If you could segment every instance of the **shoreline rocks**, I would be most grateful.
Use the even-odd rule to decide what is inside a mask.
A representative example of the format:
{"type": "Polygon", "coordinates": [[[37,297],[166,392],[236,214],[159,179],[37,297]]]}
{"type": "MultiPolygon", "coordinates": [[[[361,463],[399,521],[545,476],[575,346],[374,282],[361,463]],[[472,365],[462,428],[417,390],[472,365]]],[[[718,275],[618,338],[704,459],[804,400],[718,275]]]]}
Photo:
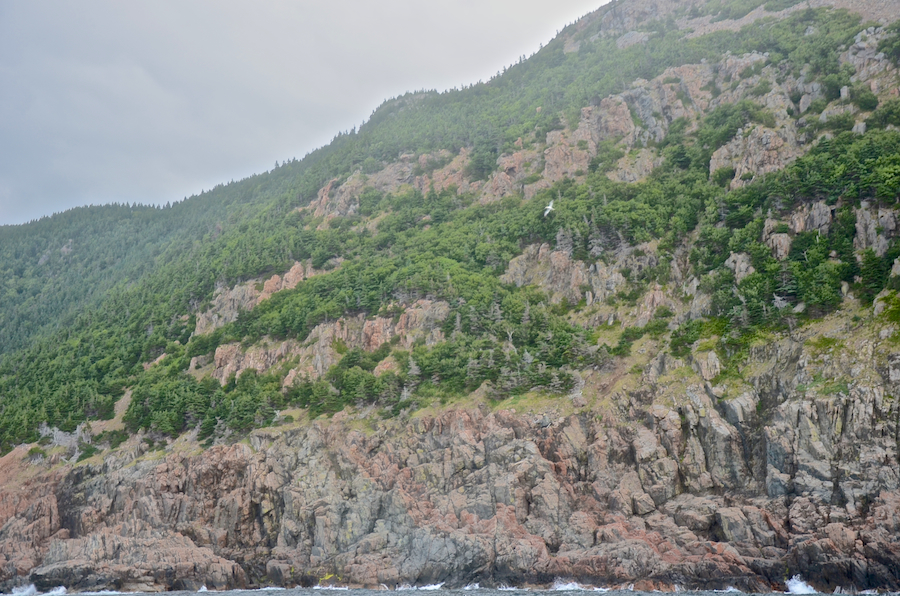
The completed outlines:
{"type": "MultiPolygon", "coordinates": [[[[122,464],[111,454],[103,464],[83,465],[32,480],[39,489],[20,494],[20,505],[0,518],[0,589],[24,582],[76,590],[119,589],[160,590],[306,584],[332,573],[334,582],[363,586],[443,583],[447,586],[548,584],[559,578],[602,586],[647,582],[647,586],[766,591],[782,585],[785,573],[799,573],[821,590],[842,587],[896,589],[900,584],[900,495],[892,462],[868,473],[865,504],[853,496],[851,480],[845,490],[857,507],[837,507],[830,494],[789,492],[814,482],[802,479],[823,462],[827,469],[851,466],[826,451],[816,460],[814,441],[831,441],[822,430],[796,441],[796,412],[815,427],[832,422],[794,408],[807,402],[786,401],[763,434],[753,413],[725,415],[699,388],[680,411],[655,406],[646,426],[603,425],[586,414],[540,423],[508,411],[454,410],[402,423],[393,419],[369,434],[347,426],[346,418],[253,432],[250,442],[122,464]],[[783,494],[754,470],[770,475],[795,468],[783,494]],[[763,452],[763,463],[746,457],[741,435],[750,435],[750,453],[763,452]]],[[[873,437],[879,450],[888,445],[873,437]]]]}

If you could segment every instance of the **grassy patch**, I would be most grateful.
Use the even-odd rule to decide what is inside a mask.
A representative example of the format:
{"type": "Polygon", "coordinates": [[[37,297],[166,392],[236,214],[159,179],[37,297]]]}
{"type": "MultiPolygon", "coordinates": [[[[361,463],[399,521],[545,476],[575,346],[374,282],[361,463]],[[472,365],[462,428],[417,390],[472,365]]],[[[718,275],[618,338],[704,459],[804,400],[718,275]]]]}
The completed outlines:
{"type": "Polygon", "coordinates": [[[835,348],[843,347],[843,341],[834,338],[823,336],[818,337],[818,338],[807,340],[806,345],[810,347],[813,352],[817,353],[821,353],[829,351],[835,348]]]}

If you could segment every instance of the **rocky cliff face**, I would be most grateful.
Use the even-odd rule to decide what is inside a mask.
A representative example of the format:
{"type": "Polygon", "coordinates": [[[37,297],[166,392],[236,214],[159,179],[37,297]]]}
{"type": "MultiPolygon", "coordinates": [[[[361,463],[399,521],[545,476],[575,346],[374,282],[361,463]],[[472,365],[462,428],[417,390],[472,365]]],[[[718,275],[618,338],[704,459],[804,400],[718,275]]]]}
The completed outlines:
{"type": "MultiPolygon", "coordinates": [[[[483,204],[520,193],[527,199],[565,178],[581,179],[587,172],[601,142],[611,142],[625,153],[607,175],[617,182],[637,182],[646,178],[663,160],[655,145],[663,140],[672,122],[686,118],[688,131],[696,130],[702,118],[718,107],[748,99],[764,108],[775,120],[768,127],[751,122],[711,156],[710,172],[733,169],[732,187],[742,186],[758,175],[780,170],[805,152],[814,138],[797,128],[804,122],[792,118],[794,109],[805,114],[813,102],[825,96],[821,83],[807,80],[806,70],[797,77],[768,64],[769,56],[755,52],[737,56],[727,54],[715,63],[688,64],[670,68],[652,80],[636,79],[626,91],[601,99],[598,105],[584,107],[577,127],[549,132],[544,138],[519,139],[519,151],[499,156],[496,169],[485,182],[467,179],[468,150],[464,148],[448,164],[428,174],[415,175],[417,165],[424,168],[431,160],[450,160],[450,153],[400,156],[398,161],[369,176],[358,172],[345,181],[332,180],[318,192],[317,199],[305,208],[326,219],[357,213],[360,194],[369,187],[390,194],[406,187],[423,191],[455,187],[459,193],[475,195],[483,204]],[[800,98],[796,106],[790,97],[796,93],[800,98]]],[[[602,21],[599,36],[616,36],[620,48],[645,42],[649,34],[632,30],[637,23],[687,12],[684,2],[634,0],[601,10],[579,22],[576,32],[598,18],[602,21]]],[[[772,13],[761,6],[739,20],[715,20],[708,16],[693,18],[679,16],[677,26],[699,35],[721,30],[736,30],[761,18],[786,16],[807,6],[845,8],[877,22],[900,15],[900,0],[865,3],[852,0],[815,0],[772,13]]],[[[877,49],[885,31],[879,27],[870,27],[858,34],[854,44],[841,55],[841,63],[853,68],[852,83],[866,83],[876,93],[896,94],[896,66],[877,49]]],[[[856,114],[855,107],[834,102],[817,117],[822,123],[847,111],[856,115],[856,132],[864,132],[866,114],[856,114]]],[[[566,43],[566,51],[577,51],[579,43],[566,43]]]]}
{"type": "MultiPolygon", "coordinates": [[[[900,587],[900,404],[900,356],[892,339],[897,329],[878,306],[866,320],[855,316],[852,300],[844,311],[752,347],[733,378],[722,374],[727,364],[698,340],[687,358],[673,358],[650,339],[634,346],[635,358],[605,370],[584,371],[576,394],[522,405],[498,404],[476,393],[467,407],[378,421],[367,408],[255,431],[246,442],[201,449],[189,434],[153,452],[139,436],[82,463],[60,463],[61,453],[35,456],[22,446],[0,460],[0,588],[31,582],[40,588],[154,590],[312,584],[333,573],[332,581],[361,586],[409,584],[546,584],[559,577],[605,586],[634,585],[640,589],[704,588],[781,589],[783,580],[799,572],[821,590],[900,587]]],[[[353,318],[318,326],[304,345],[289,342],[251,347],[221,346],[216,355],[216,379],[250,368],[261,370],[299,356],[291,375],[315,376],[339,358],[338,343],[371,351],[398,336],[402,346],[440,341],[448,303],[423,300],[405,306],[396,317],[353,318]]],[[[623,267],[634,270],[657,263],[653,244],[634,248],[619,246],[604,267],[587,267],[564,250],[534,245],[510,264],[506,283],[539,285],[559,301],[600,300],[617,289],[623,267]]],[[[703,301],[694,279],[682,280],[678,254],[673,256],[673,276],[693,302],[676,301],[661,288],[652,288],[630,312],[596,310],[597,326],[626,316],[641,326],[664,304],[681,320],[702,315],[703,301]]],[[[779,224],[793,232],[826,231],[834,218],[832,207],[823,202],[802,206],[787,222],[767,221],[762,237],[776,250],[779,224]]],[[[861,241],[874,246],[895,228],[889,216],[864,204],[857,212],[861,241]]],[[[729,259],[736,273],[747,274],[748,259],[738,252],[729,259]]]]}
{"type": "MultiPolygon", "coordinates": [[[[174,444],[162,452],[147,452],[137,443],[75,468],[43,472],[22,483],[3,486],[0,538],[3,581],[31,581],[40,587],[152,589],[300,584],[333,572],[341,583],[370,586],[404,583],[495,584],[548,583],[558,576],[600,585],[634,584],[640,588],[702,587],[768,591],[798,572],[821,588],[900,588],[900,480],[898,462],[900,408],[893,396],[900,381],[900,357],[886,353],[879,326],[844,328],[853,324],[836,319],[754,349],[745,365],[749,386],[712,386],[683,363],[663,355],[648,362],[640,384],[607,394],[588,390],[586,407],[547,403],[528,413],[481,406],[373,425],[362,413],[252,433],[249,443],[198,451],[174,444]],[[824,343],[806,341],[815,333],[851,338],[824,343]]],[[[35,470],[22,452],[4,457],[4,469],[35,470]]]]}
{"type": "Polygon", "coordinates": [[[626,267],[624,263],[628,258],[628,251],[620,254],[619,262],[605,267],[602,262],[588,265],[581,261],[573,260],[569,254],[560,250],[552,250],[548,244],[527,246],[521,255],[512,260],[501,280],[518,286],[535,285],[549,291],[551,302],[558,303],[564,299],[573,304],[585,299],[589,305],[612,294],[626,282],[620,270],[626,267]]]}
{"type": "MultiPolygon", "coordinates": [[[[407,186],[425,192],[433,186],[437,191],[454,186],[459,193],[476,195],[482,203],[521,193],[529,200],[537,192],[566,177],[578,179],[586,173],[601,141],[614,141],[626,154],[607,175],[618,182],[643,181],[663,160],[653,145],[663,140],[671,122],[684,117],[689,123],[688,130],[695,130],[700,119],[716,107],[749,98],[775,116],[775,127],[749,125],[711,157],[710,170],[734,169],[733,187],[741,186],[757,175],[779,170],[805,152],[811,139],[797,130],[798,122],[789,116],[795,105],[789,96],[798,92],[800,99],[796,107],[803,114],[815,100],[825,97],[821,83],[807,81],[805,71],[798,78],[770,65],[749,76],[748,68],[767,63],[769,56],[753,52],[740,56],[725,55],[716,63],[689,64],[670,68],[652,80],[635,79],[628,90],[602,99],[598,105],[583,107],[579,124],[571,130],[551,131],[546,138],[519,139],[520,150],[497,158],[498,169],[485,181],[472,181],[464,174],[470,152],[464,147],[455,157],[447,152],[419,155],[401,155],[398,160],[369,175],[358,171],[345,180],[330,180],[306,209],[325,219],[356,214],[360,195],[367,187],[391,194],[407,186]],[[416,175],[416,166],[425,168],[430,160],[450,160],[448,164],[427,174],[416,175]],[[760,94],[760,85],[767,83],[771,89],[760,94]]],[[[620,49],[646,42],[652,33],[637,30],[650,21],[674,18],[678,27],[694,37],[718,31],[735,31],[763,18],[782,18],[804,8],[833,7],[857,13],[870,22],[887,23],[900,14],[900,0],[808,0],[781,10],[769,11],[766,3],[738,20],[695,15],[690,8],[704,4],[701,0],[632,0],[607,6],[580,20],[571,31],[574,35],[599,19],[600,31],[589,41],[612,36],[620,49]]],[[[853,45],[841,54],[841,63],[853,67],[852,83],[865,83],[876,93],[896,93],[896,66],[877,49],[885,31],[874,26],[860,32],[853,45]]],[[[817,116],[822,122],[853,108],[836,104],[817,116]]],[[[571,38],[564,40],[565,52],[577,52],[582,43],[571,38]]],[[[855,131],[864,132],[864,115],[860,113],[855,131]]]]}
{"type": "Polygon", "coordinates": [[[331,366],[339,361],[343,349],[359,348],[370,352],[395,339],[401,346],[408,350],[417,340],[422,340],[429,346],[442,341],[444,337],[440,326],[450,313],[449,305],[442,301],[419,300],[402,309],[397,318],[375,317],[367,320],[363,314],[352,318],[343,318],[316,326],[303,343],[292,340],[278,342],[264,341],[245,349],[237,342],[219,346],[215,351],[213,377],[225,384],[232,375],[238,376],[246,370],[253,369],[262,374],[290,359],[297,359],[297,364],[290,369],[284,379],[284,387],[290,386],[299,377],[317,379],[326,373],[331,366]]]}
{"type": "MultiPolygon", "coordinates": [[[[34,458],[24,446],[0,459],[0,580],[4,589],[26,581],[42,588],[153,590],[308,584],[333,573],[339,582],[364,586],[445,582],[449,585],[548,583],[558,576],[603,586],[737,588],[758,591],[781,589],[782,580],[798,572],[820,588],[900,588],[900,405],[900,355],[891,340],[896,326],[880,315],[854,322],[850,310],[753,347],[740,366],[743,380],[714,385],[726,366],[699,342],[686,359],[672,358],[650,341],[635,346],[637,373],[618,369],[587,372],[577,396],[513,407],[477,397],[465,408],[381,422],[365,409],[254,432],[246,443],[202,449],[188,436],[150,453],[139,438],[79,464],[56,465],[59,456],[34,458]]],[[[371,350],[396,336],[408,347],[419,339],[437,342],[448,304],[419,300],[395,318],[350,319],[318,327],[309,345],[223,346],[216,355],[217,378],[226,378],[227,366],[263,368],[300,355],[294,376],[326,369],[338,343],[371,350]]],[[[588,268],[565,252],[534,245],[509,266],[507,283],[539,285],[559,298],[574,301],[614,292],[621,267],[652,263],[652,246],[629,252],[603,270],[588,268]]],[[[694,308],[655,288],[635,308],[634,317],[646,322],[658,306],[666,304],[681,317],[695,316],[694,308]]],[[[821,229],[831,223],[831,208],[822,202],[799,211],[789,224],[794,231],[821,229]]],[[[734,254],[735,273],[746,260],[734,254]]]]}
{"type": "Polygon", "coordinates": [[[303,263],[297,262],[286,272],[282,275],[275,275],[263,281],[253,280],[237,285],[230,289],[223,286],[217,288],[210,308],[198,314],[196,320],[195,335],[203,335],[236,320],[241,311],[249,311],[276,292],[287,289],[295,288],[300,282],[319,273],[309,261],[303,263]]]}

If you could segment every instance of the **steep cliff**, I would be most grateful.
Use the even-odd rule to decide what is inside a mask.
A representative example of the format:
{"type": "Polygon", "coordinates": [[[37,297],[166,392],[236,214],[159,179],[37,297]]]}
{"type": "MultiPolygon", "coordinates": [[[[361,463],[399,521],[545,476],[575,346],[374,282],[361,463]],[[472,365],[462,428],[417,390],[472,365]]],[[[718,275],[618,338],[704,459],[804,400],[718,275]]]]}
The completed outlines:
{"type": "MultiPolygon", "coordinates": [[[[779,590],[796,573],[821,590],[900,589],[900,234],[896,206],[900,192],[900,83],[896,60],[879,49],[899,33],[886,25],[900,14],[900,0],[722,3],[631,0],[611,4],[572,25],[541,59],[546,73],[605,47],[637,63],[659,61],[645,78],[620,79],[606,97],[579,96],[578,106],[554,114],[555,95],[505,142],[492,127],[473,143],[422,144],[416,153],[367,146],[311,187],[290,185],[257,219],[237,227],[208,261],[208,296],[184,289],[116,337],[101,328],[59,337],[56,359],[0,362],[0,411],[6,455],[0,458],[0,588],[153,590],[312,585],[322,580],[358,586],[417,584],[547,585],[558,577],[608,587],[779,590]],[[794,59],[757,49],[732,53],[720,42],[754,25],[755,45],[794,52],[794,59]],[[673,62],[650,51],[656,39],[675,34],[686,58],[673,62]],[[783,44],[775,27],[789,17],[797,34],[783,44]],[[840,48],[822,33],[833,21],[842,26],[840,48]],[[872,22],[812,8],[849,8],[872,22]],[[33,409],[14,418],[15,403],[33,409]]],[[[396,101],[386,119],[416,112],[424,94],[396,101]]],[[[179,276],[204,269],[197,263],[180,264],[179,276]]],[[[132,311],[126,300],[108,312],[132,311]]],[[[129,299],[153,294],[142,286],[129,299]]]]}
{"type": "Polygon", "coordinates": [[[253,280],[228,288],[218,285],[210,307],[197,315],[194,333],[198,335],[207,334],[228,323],[235,321],[242,311],[249,311],[276,292],[297,287],[298,283],[321,272],[313,268],[311,262],[295,262],[291,268],[282,275],[277,274],[265,280],[253,280]]]}
{"type": "Polygon", "coordinates": [[[445,582],[449,585],[547,583],[560,576],[598,585],[669,589],[680,586],[768,591],[798,572],[821,588],[898,588],[900,497],[897,388],[900,358],[882,337],[894,329],[877,317],[864,324],[833,316],[809,329],[775,338],[752,349],[745,362],[748,384],[712,386],[683,363],[661,354],[647,361],[643,373],[606,392],[596,390],[589,379],[587,403],[577,408],[568,399],[504,409],[484,401],[465,408],[376,423],[363,411],[251,433],[250,442],[195,451],[187,442],[149,453],[137,440],[104,457],[44,472],[20,449],[4,457],[4,468],[32,478],[3,487],[6,522],[0,531],[5,582],[29,581],[40,587],[143,589],[247,586],[255,584],[294,585],[333,573],[339,582],[365,586],[445,582]]]}

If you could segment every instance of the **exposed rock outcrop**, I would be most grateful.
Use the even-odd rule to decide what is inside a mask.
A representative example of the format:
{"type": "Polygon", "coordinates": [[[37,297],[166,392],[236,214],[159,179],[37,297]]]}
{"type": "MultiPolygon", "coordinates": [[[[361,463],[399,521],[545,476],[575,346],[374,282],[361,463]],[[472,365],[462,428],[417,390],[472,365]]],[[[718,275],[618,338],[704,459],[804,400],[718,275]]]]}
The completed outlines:
{"type": "MultiPolygon", "coordinates": [[[[459,193],[479,193],[484,185],[483,181],[471,181],[465,173],[469,160],[470,151],[466,148],[462,148],[459,153],[449,164],[435,171],[429,176],[417,178],[417,186],[421,192],[425,192],[433,185],[436,191],[440,191],[455,186],[459,193]]],[[[426,160],[429,156],[424,156],[426,160]]]]}
{"type": "Polygon", "coordinates": [[[614,181],[630,183],[642,181],[657,167],[663,163],[663,159],[652,149],[641,149],[624,156],[617,162],[615,170],[607,175],[614,181]]]}
{"type": "MultiPolygon", "coordinates": [[[[581,400],[605,404],[605,415],[517,414],[484,406],[371,424],[339,413],[334,418],[253,432],[248,444],[148,453],[138,439],[79,466],[48,469],[20,448],[0,460],[0,583],[31,582],[42,588],[153,590],[239,587],[264,582],[295,586],[332,572],[340,582],[371,586],[402,583],[495,584],[547,583],[560,576],[601,585],[681,586],[766,591],[780,588],[786,574],[800,573],[821,590],[900,587],[898,428],[900,405],[891,397],[900,387],[900,359],[876,328],[851,333],[839,316],[751,348],[741,365],[746,382],[740,389],[710,385],[725,369],[716,351],[697,347],[689,360],[697,374],[661,351],[643,372],[647,387],[599,395],[593,384],[581,387],[581,400]],[[842,339],[826,343],[809,341],[824,332],[842,339]]],[[[418,301],[394,319],[353,320],[318,330],[319,342],[340,340],[368,350],[397,335],[406,343],[436,332],[450,309],[445,303],[418,301]]],[[[565,253],[534,246],[527,259],[570,276],[588,273],[565,253]]],[[[571,290],[571,281],[543,273],[533,281],[561,294],[571,290]]],[[[650,313],[667,297],[658,287],[649,293],[641,310],[650,313]]]]}
{"type": "Polygon", "coordinates": [[[576,177],[576,172],[587,173],[590,159],[590,154],[587,148],[581,149],[576,145],[571,145],[568,141],[569,135],[562,131],[553,131],[547,134],[547,148],[544,153],[545,167],[543,175],[546,182],[553,182],[568,177],[576,177]]]}
{"type": "Polygon", "coordinates": [[[405,189],[415,189],[423,193],[433,188],[438,192],[454,186],[459,193],[481,194],[482,201],[486,202],[506,196],[520,189],[522,180],[530,174],[530,164],[537,160],[537,152],[520,152],[499,158],[500,169],[486,182],[470,180],[466,173],[470,151],[463,147],[456,156],[445,150],[416,156],[409,154],[401,155],[398,161],[389,164],[376,172],[367,175],[358,170],[342,182],[338,179],[331,180],[317,192],[317,198],[304,208],[314,216],[325,218],[320,227],[324,227],[331,218],[357,214],[359,207],[359,197],[369,188],[384,193],[396,193],[405,189]],[[440,161],[447,164],[428,173],[422,173],[432,161],[440,161]]]}
{"type": "Polygon", "coordinates": [[[574,304],[587,297],[585,288],[589,288],[590,302],[603,299],[625,283],[625,279],[617,268],[605,266],[600,262],[588,266],[584,262],[572,260],[566,252],[552,250],[548,244],[527,246],[523,254],[510,261],[507,271],[500,280],[518,286],[535,285],[549,291],[551,295],[551,302],[558,303],[564,299],[574,304]]]}
{"type": "Polygon", "coordinates": [[[827,205],[823,200],[812,204],[802,204],[792,213],[789,226],[791,231],[796,234],[803,232],[817,232],[822,235],[827,235],[834,216],[835,207],[827,205]]]}
{"type": "Polygon", "coordinates": [[[30,579],[39,590],[49,591],[63,585],[76,590],[109,589],[132,591],[156,591],[160,588],[195,591],[202,586],[214,589],[239,589],[249,584],[243,568],[235,562],[215,555],[209,547],[199,547],[190,539],[180,533],[154,529],[137,520],[132,522],[95,532],[83,538],[52,541],[41,566],[31,572],[30,579]]]}
{"type": "Polygon", "coordinates": [[[231,343],[218,346],[215,352],[213,377],[220,381],[224,385],[232,375],[238,376],[246,370],[254,370],[260,373],[264,373],[277,364],[300,353],[301,347],[297,342],[290,340],[286,341],[273,343],[266,341],[258,343],[245,351],[239,343],[231,343]]]}
{"type": "Polygon", "coordinates": [[[574,140],[585,140],[592,151],[596,151],[596,145],[603,141],[624,138],[632,134],[635,129],[627,103],[620,96],[612,96],[601,100],[599,106],[589,106],[582,109],[579,125],[574,134],[574,140]]]}
{"type": "Polygon", "coordinates": [[[295,288],[300,282],[322,272],[313,268],[310,259],[305,262],[296,262],[283,276],[277,274],[264,281],[253,280],[237,285],[230,289],[220,285],[216,290],[211,305],[209,309],[197,315],[194,335],[203,335],[236,320],[241,311],[250,311],[261,302],[269,298],[273,294],[282,290],[295,288]]]}
{"type": "MultiPolygon", "coordinates": [[[[683,586],[769,591],[791,573],[801,573],[822,590],[842,586],[898,588],[900,478],[897,473],[896,402],[883,397],[894,385],[878,376],[862,375],[846,397],[797,392],[798,382],[830,370],[828,362],[787,339],[753,351],[755,389],[725,402],[709,386],[689,385],[675,395],[676,405],[644,405],[644,425],[633,426],[579,415],[539,423],[509,411],[463,410],[401,422],[388,420],[372,433],[353,430],[344,416],[286,429],[255,431],[248,445],[219,446],[191,455],[172,451],[161,460],[108,456],[104,462],[49,475],[13,500],[4,487],[1,538],[5,582],[21,573],[40,586],[132,589],[237,587],[261,581],[290,585],[331,572],[342,582],[368,586],[403,583],[496,584],[547,583],[560,576],[601,585],[620,585],[644,580],[649,587],[683,586]]],[[[878,359],[869,340],[861,340],[839,367],[874,366],[878,359]]],[[[640,405],[621,395],[623,411],[640,405]]]]}
{"type": "Polygon", "coordinates": [[[735,275],[735,279],[736,283],[740,283],[745,278],[749,275],[755,272],[755,270],[751,263],[750,255],[746,253],[731,253],[724,263],[725,266],[733,271],[735,275]]]}
{"type": "Polygon", "coordinates": [[[528,151],[518,151],[510,155],[503,155],[498,160],[498,168],[483,186],[482,193],[480,199],[481,203],[487,203],[522,191],[526,180],[540,160],[539,154],[533,150],[528,151]]]}
{"type": "MultiPolygon", "coordinates": [[[[758,175],[773,172],[783,168],[805,152],[804,144],[797,134],[796,125],[789,115],[795,109],[788,95],[790,82],[779,85],[772,67],[765,67],[760,74],[741,79],[743,73],[748,69],[765,62],[768,56],[751,52],[740,57],[728,56],[719,63],[719,76],[722,81],[735,78],[741,81],[735,89],[727,91],[717,98],[711,107],[735,102],[753,95],[753,89],[762,84],[768,84],[771,90],[760,98],[751,98],[774,116],[774,127],[751,123],[738,130],[734,138],[713,153],[710,163],[710,173],[730,167],[735,173],[732,187],[740,186],[758,175]]],[[[805,102],[811,102],[813,98],[805,95],[800,104],[801,112],[805,102]]]]}
{"type": "Polygon", "coordinates": [[[445,150],[434,154],[424,154],[417,157],[410,154],[401,155],[398,161],[388,164],[383,168],[371,174],[364,174],[359,170],[342,182],[338,179],[331,180],[318,192],[317,197],[305,209],[312,212],[314,217],[323,217],[326,221],[337,216],[344,216],[356,214],[359,208],[359,197],[365,190],[370,188],[384,193],[396,193],[404,187],[415,188],[423,192],[427,191],[433,181],[438,191],[453,184],[469,190],[469,185],[464,179],[462,172],[467,159],[467,152],[464,150],[447,165],[429,175],[416,175],[417,167],[426,168],[430,160],[445,160],[451,158],[451,154],[445,150]]]}
{"type": "Polygon", "coordinates": [[[240,284],[230,289],[221,286],[217,288],[211,305],[209,309],[197,315],[197,321],[194,333],[200,335],[210,333],[216,329],[236,320],[240,312],[252,309],[257,303],[260,293],[255,287],[255,282],[240,284]]]}
{"type": "MultiPolygon", "coordinates": [[[[601,141],[615,140],[626,153],[608,175],[617,182],[640,182],[664,162],[653,145],[664,139],[672,122],[685,117],[688,131],[695,130],[701,118],[715,107],[749,98],[775,116],[774,128],[750,123],[711,156],[710,171],[734,169],[733,187],[741,186],[759,175],[777,171],[805,152],[809,138],[797,131],[797,124],[790,116],[795,109],[804,114],[813,102],[825,96],[821,82],[807,80],[807,70],[797,77],[779,72],[775,66],[767,66],[769,55],[753,52],[738,56],[727,54],[716,64],[688,64],[670,68],[650,81],[637,79],[628,90],[599,100],[598,104],[583,108],[577,128],[553,131],[533,142],[544,149],[527,149],[498,157],[497,168],[486,181],[471,181],[466,174],[470,151],[464,147],[447,165],[423,175],[415,175],[417,167],[425,168],[431,160],[451,159],[447,151],[416,156],[407,154],[370,176],[357,172],[344,181],[330,180],[307,209],[324,218],[356,214],[360,195],[366,188],[395,193],[405,186],[426,192],[432,187],[439,191],[454,186],[461,193],[474,193],[484,204],[522,191],[527,200],[563,178],[576,178],[586,173],[601,141]],[[758,98],[758,88],[767,81],[771,90],[758,98]],[[793,91],[801,95],[796,106],[789,97],[793,91]],[[530,175],[540,173],[540,179],[529,181],[530,175]]],[[[685,7],[683,3],[635,0],[600,10],[579,22],[575,30],[581,30],[599,17],[601,31],[587,41],[565,40],[565,52],[576,51],[584,43],[593,43],[601,36],[615,35],[621,48],[648,42],[649,34],[634,30],[635,20],[651,14],[661,18],[685,7]]],[[[889,85],[895,68],[876,48],[884,35],[883,28],[871,27],[857,36],[854,44],[843,53],[840,60],[854,68],[853,83],[867,83],[877,94],[889,85]]],[[[760,6],[741,19],[679,18],[678,27],[692,30],[691,37],[721,29],[732,30],[773,14],[784,16],[799,9],[800,4],[772,14],[760,6]]],[[[865,3],[852,0],[816,0],[810,5],[844,7],[870,18],[881,18],[900,6],[900,0],[865,3]]],[[[842,105],[829,107],[818,116],[821,121],[855,107],[842,105]]],[[[861,132],[865,125],[861,120],[854,129],[861,132]]]]}
{"type": "Polygon", "coordinates": [[[851,65],[856,72],[851,78],[851,82],[866,82],[874,93],[882,92],[888,82],[883,76],[887,73],[891,73],[896,68],[885,55],[878,50],[879,43],[884,37],[884,29],[871,27],[856,36],[855,42],[841,57],[841,61],[851,65]]]}
{"type": "Polygon", "coordinates": [[[733,184],[735,186],[758,175],[773,172],[782,169],[802,153],[791,127],[785,127],[775,130],[762,127],[752,127],[746,135],[739,131],[736,137],[713,154],[710,164],[710,173],[725,168],[732,168],[735,173],[733,184]]]}
{"type": "Polygon", "coordinates": [[[302,343],[292,340],[278,342],[262,341],[244,350],[239,343],[231,343],[219,346],[215,352],[213,377],[225,384],[232,375],[238,376],[246,370],[254,370],[262,374],[288,360],[296,358],[298,362],[285,376],[284,385],[289,386],[299,377],[318,378],[325,374],[331,366],[338,362],[344,349],[358,348],[372,352],[396,337],[402,347],[409,349],[420,338],[429,346],[444,340],[441,324],[449,314],[449,305],[442,301],[419,300],[408,306],[397,318],[374,317],[368,320],[362,315],[342,318],[332,322],[317,325],[302,343]]]}
{"type": "Polygon", "coordinates": [[[889,240],[897,235],[898,227],[896,216],[894,210],[881,208],[875,209],[870,208],[867,203],[860,208],[855,210],[856,218],[856,235],[854,239],[854,247],[858,250],[872,249],[877,256],[883,256],[889,247],[889,240]]]}
{"type": "MultiPolygon", "coordinates": [[[[762,238],[763,243],[771,248],[773,256],[778,260],[783,260],[788,257],[792,244],[792,238],[787,232],[777,232],[778,229],[782,222],[768,218],[764,222],[762,238]]],[[[785,223],[785,228],[788,229],[785,223]]]]}

